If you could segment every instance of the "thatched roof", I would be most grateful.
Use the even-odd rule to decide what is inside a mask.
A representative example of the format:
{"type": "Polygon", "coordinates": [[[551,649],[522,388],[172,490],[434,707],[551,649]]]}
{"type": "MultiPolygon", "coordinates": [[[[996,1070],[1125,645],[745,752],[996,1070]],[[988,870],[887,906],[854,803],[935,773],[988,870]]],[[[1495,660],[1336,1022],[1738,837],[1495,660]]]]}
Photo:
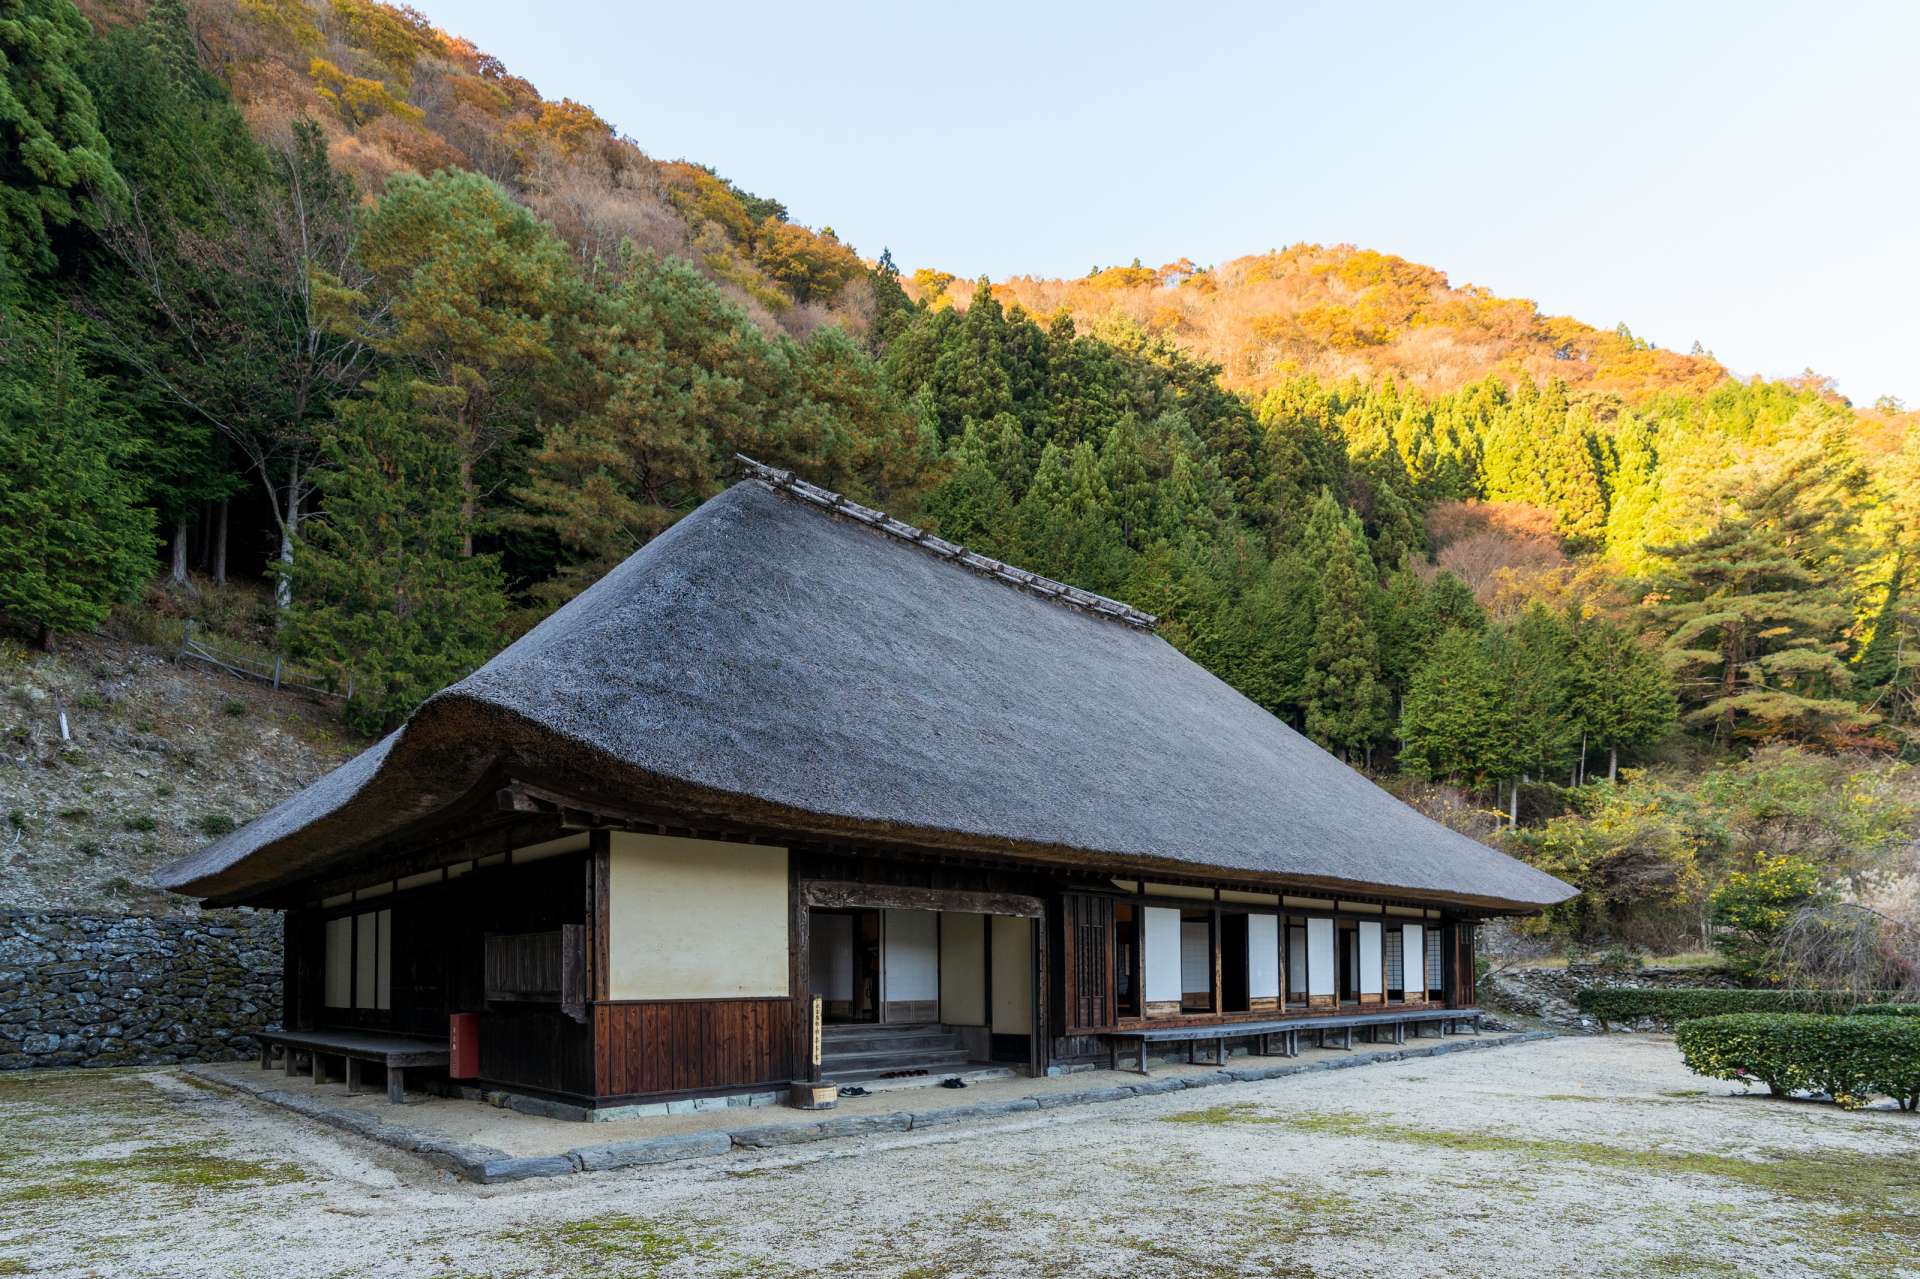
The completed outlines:
{"type": "Polygon", "coordinates": [[[162,885],[218,901],[256,900],[334,869],[357,850],[446,810],[491,777],[576,778],[601,794],[732,817],[771,829],[1148,872],[1222,874],[1246,881],[1408,896],[1499,910],[1533,910],[1573,895],[1568,885],[1422,817],[1157,638],[1144,615],[973,556],[815,492],[810,497],[763,469],[700,507],[473,674],[427,701],[403,728],[249,825],[163,870],[162,885]]]}

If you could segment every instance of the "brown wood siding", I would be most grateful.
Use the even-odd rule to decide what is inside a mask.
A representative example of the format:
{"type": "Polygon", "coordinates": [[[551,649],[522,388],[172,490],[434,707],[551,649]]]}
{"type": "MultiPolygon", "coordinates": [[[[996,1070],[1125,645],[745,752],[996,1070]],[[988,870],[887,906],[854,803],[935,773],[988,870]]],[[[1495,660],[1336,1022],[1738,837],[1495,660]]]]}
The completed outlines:
{"type": "Polygon", "coordinates": [[[487,1083],[511,1086],[585,1099],[591,1095],[594,1082],[592,1052],[585,1026],[552,1009],[524,1008],[509,1011],[495,1008],[482,1015],[479,1036],[481,1078],[487,1083]]]}
{"type": "Polygon", "coordinates": [[[1477,982],[1474,958],[1474,925],[1466,922],[1457,922],[1447,927],[1442,934],[1450,939],[1450,971],[1452,979],[1449,1000],[1451,1006],[1469,1008],[1477,1006],[1477,982]]]}
{"type": "Polygon", "coordinates": [[[1059,964],[1063,985],[1061,1004],[1062,1033],[1069,1037],[1111,1030],[1117,1025],[1114,983],[1114,902],[1111,897],[1071,893],[1062,895],[1061,922],[1062,949],[1059,964]]]}
{"type": "Polygon", "coordinates": [[[671,1092],[727,1089],[792,1080],[798,1068],[791,1001],[785,997],[711,1000],[618,1001],[593,1005],[594,1091],[602,1098],[639,1096],[671,1092]]]}

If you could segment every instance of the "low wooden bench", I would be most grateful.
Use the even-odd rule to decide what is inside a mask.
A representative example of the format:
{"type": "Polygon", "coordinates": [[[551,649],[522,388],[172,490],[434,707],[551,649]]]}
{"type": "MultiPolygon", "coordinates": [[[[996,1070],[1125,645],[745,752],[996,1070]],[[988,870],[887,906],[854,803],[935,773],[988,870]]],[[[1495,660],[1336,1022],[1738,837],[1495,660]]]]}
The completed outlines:
{"type": "Polygon", "coordinates": [[[283,1059],[284,1072],[289,1076],[296,1074],[296,1055],[307,1055],[314,1084],[329,1082],[324,1060],[331,1057],[341,1058],[345,1085],[350,1094],[358,1091],[362,1063],[382,1064],[386,1072],[388,1100],[395,1105],[405,1103],[404,1079],[407,1068],[447,1067],[450,1052],[446,1044],[400,1036],[354,1031],[264,1031],[255,1033],[261,1045],[260,1068],[271,1069],[277,1052],[283,1059]]]}
{"type": "Polygon", "coordinates": [[[1103,1036],[1108,1042],[1111,1068],[1117,1069],[1121,1042],[1130,1042],[1137,1051],[1136,1073],[1147,1074],[1148,1046],[1157,1043],[1187,1043],[1189,1061],[1194,1061],[1194,1044],[1210,1041],[1214,1047],[1214,1064],[1224,1066],[1227,1061],[1226,1044],[1229,1039],[1257,1039],[1257,1055],[1298,1056],[1298,1036],[1303,1030],[1316,1034],[1319,1047],[1327,1047],[1328,1033],[1340,1032],[1343,1049],[1351,1050],[1355,1028],[1366,1030],[1376,1041],[1380,1028],[1391,1029],[1394,1044],[1404,1043],[1409,1025],[1417,1038],[1422,1026],[1433,1025],[1441,1036],[1458,1032],[1462,1023],[1479,1035],[1482,1013],[1476,1009],[1411,1008],[1354,1014],[1313,1014],[1266,1020],[1204,1025],[1176,1025],[1109,1032],[1103,1036]]]}

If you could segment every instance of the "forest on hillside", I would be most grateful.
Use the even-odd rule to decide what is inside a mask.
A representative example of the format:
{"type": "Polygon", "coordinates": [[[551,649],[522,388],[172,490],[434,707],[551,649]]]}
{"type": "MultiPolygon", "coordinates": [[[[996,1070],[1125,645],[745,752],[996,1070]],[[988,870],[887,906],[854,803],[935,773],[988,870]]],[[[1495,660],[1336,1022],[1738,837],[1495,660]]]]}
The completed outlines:
{"type": "Polygon", "coordinates": [[[1892,404],[1857,410],[1819,380],[1737,381],[1705,354],[1682,355],[1449,283],[1437,272],[1376,253],[1305,246],[1212,269],[1094,271],[1084,282],[964,282],[871,259],[695,163],[655,161],[583,104],[549,100],[470,44],[375,0],[154,0],[152,4],[6,0],[0,28],[0,611],[24,645],[126,619],[183,618],[284,654],[344,690],[355,729],[382,731],[726,484],[735,452],[787,468],[978,550],[1158,613],[1162,636],[1260,704],[1428,810],[1574,881],[1587,892],[1543,925],[1560,936],[1673,950],[1758,917],[1850,931],[1885,958],[1912,907],[1920,712],[1920,421],[1892,404]]]}

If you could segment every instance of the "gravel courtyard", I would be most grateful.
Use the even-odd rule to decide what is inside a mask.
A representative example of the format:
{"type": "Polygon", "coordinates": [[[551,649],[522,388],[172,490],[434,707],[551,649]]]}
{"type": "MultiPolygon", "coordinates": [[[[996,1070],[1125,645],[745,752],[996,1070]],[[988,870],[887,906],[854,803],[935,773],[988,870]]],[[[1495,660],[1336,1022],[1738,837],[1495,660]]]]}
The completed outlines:
{"type": "Polygon", "coordinates": [[[725,1156],[691,1164],[490,1187],[459,1184],[400,1154],[160,1069],[0,1075],[0,1276],[577,1276],[992,1275],[1369,1276],[1476,1275],[1657,1276],[1920,1275],[1920,1120],[1884,1109],[1858,1113],[1730,1095],[1728,1086],[1688,1076],[1665,1036],[1560,1040],[1019,1116],[995,1122],[725,1156]]]}

